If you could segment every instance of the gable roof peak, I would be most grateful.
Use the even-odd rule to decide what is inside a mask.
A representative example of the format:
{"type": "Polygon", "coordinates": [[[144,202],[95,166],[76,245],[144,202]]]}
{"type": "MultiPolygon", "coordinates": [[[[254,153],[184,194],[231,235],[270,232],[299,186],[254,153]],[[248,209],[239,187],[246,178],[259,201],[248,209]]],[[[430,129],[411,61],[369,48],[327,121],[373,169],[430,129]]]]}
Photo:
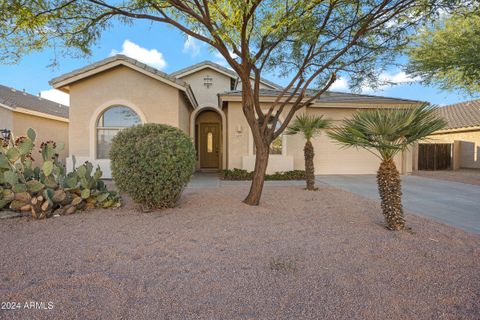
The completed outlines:
{"type": "Polygon", "coordinates": [[[194,108],[197,106],[197,102],[189,84],[184,81],[148,65],[135,59],[122,54],[116,54],[116,55],[109,57],[86,66],[72,71],[55,78],[49,81],[50,85],[57,89],[62,89],[67,88],[72,83],[89,77],[98,73],[103,72],[120,65],[133,69],[176,88],[184,92],[194,108]]]}
{"type": "Polygon", "coordinates": [[[100,68],[116,62],[123,64],[128,66],[128,64],[133,65],[145,71],[150,74],[156,75],[164,79],[174,83],[183,87],[187,87],[189,85],[187,83],[181,80],[171,76],[166,73],[137,60],[133,58],[127,56],[123,54],[118,54],[111,56],[83,67],[54,78],[48,82],[50,85],[55,86],[61,82],[73,78],[77,76],[100,68]]]}
{"type": "Polygon", "coordinates": [[[175,77],[180,78],[194,72],[199,69],[202,69],[206,67],[212,67],[213,69],[217,69],[217,71],[219,71],[234,79],[238,78],[238,76],[235,71],[232,70],[212,61],[208,60],[205,60],[198,63],[183,68],[171,73],[170,75],[175,77]]]}
{"type": "MultiPolygon", "coordinates": [[[[229,68],[215,62],[209,60],[205,60],[200,62],[186,67],[176,71],[169,75],[177,78],[181,78],[197,71],[205,68],[210,67],[215,70],[219,71],[219,72],[236,80],[239,78],[237,73],[233,70],[229,68]]],[[[275,89],[281,89],[282,87],[275,83],[266,79],[262,78],[261,77],[260,81],[265,84],[275,89]]],[[[253,79],[253,76],[250,77],[253,79]]]]}

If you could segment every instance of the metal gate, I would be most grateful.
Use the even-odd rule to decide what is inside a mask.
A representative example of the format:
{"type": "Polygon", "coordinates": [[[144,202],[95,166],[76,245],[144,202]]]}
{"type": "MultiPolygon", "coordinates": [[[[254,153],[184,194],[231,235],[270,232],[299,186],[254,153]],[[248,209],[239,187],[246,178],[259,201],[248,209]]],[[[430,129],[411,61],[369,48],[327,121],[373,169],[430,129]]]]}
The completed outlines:
{"type": "Polygon", "coordinates": [[[419,144],[418,153],[418,170],[444,170],[451,169],[452,156],[451,152],[452,150],[452,144],[419,144]]]}

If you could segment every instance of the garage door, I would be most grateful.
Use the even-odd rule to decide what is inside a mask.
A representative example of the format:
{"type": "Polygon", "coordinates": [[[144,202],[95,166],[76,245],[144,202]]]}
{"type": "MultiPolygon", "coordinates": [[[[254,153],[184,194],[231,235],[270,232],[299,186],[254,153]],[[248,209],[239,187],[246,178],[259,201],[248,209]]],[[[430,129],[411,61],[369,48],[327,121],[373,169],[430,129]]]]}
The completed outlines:
{"type": "MultiPolygon", "coordinates": [[[[343,148],[325,136],[323,134],[322,136],[314,139],[315,157],[315,168],[316,174],[375,174],[378,169],[380,162],[378,158],[371,153],[363,149],[349,148],[343,148]]],[[[397,169],[401,172],[401,155],[396,156],[397,169]]]]}

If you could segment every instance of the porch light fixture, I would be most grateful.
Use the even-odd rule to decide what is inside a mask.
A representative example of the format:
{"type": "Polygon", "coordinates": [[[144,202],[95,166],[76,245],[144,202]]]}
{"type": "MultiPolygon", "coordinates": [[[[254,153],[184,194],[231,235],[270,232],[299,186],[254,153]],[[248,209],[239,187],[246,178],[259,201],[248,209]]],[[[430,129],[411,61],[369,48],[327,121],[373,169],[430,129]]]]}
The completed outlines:
{"type": "Polygon", "coordinates": [[[1,130],[0,130],[2,137],[5,141],[9,141],[10,140],[11,132],[11,131],[7,129],[3,129],[1,130]]]}
{"type": "Polygon", "coordinates": [[[208,75],[205,77],[204,78],[204,86],[207,86],[205,87],[210,88],[213,84],[213,78],[208,75]]]}

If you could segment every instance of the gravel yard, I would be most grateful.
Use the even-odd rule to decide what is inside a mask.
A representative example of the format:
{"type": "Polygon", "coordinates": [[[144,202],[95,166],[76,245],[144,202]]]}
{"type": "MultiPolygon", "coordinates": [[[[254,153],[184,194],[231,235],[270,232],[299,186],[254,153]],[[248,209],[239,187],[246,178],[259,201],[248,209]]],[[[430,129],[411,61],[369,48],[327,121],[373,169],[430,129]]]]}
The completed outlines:
{"type": "Polygon", "coordinates": [[[430,319],[480,319],[480,237],[412,214],[407,214],[407,222],[413,231],[391,232],[384,228],[379,205],[375,202],[338,189],[322,186],[318,192],[306,192],[300,186],[266,187],[261,207],[250,207],[241,202],[248,188],[233,186],[220,188],[186,189],[178,208],[149,213],[139,213],[130,203],[118,210],[99,210],[42,221],[32,221],[27,218],[0,220],[0,240],[3,246],[0,255],[0,301],[21,302],[21,310],[0,310],[1,319],[430,319]],[[24,309],[24,302],[53,302],[53,310],[24,309]]]}

